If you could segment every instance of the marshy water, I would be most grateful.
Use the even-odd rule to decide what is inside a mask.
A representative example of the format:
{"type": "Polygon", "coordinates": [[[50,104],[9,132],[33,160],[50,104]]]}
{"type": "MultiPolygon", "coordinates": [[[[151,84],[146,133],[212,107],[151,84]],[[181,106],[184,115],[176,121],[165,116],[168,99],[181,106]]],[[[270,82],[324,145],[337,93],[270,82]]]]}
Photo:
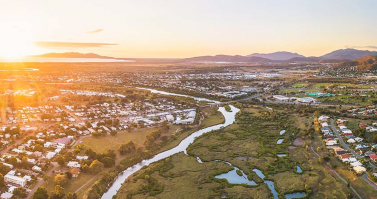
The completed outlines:
{"type": "Polygon", "coordinates": [[[285,139],[279,139],[277,142],[277,144],[281,144],[284,140],[285,139]]]}

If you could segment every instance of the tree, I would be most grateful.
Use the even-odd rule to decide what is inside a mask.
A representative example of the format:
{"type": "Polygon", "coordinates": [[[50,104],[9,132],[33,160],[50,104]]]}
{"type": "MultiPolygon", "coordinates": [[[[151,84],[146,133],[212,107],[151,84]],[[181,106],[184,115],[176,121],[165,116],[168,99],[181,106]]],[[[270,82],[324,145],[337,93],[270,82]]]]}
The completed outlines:
{"type": "Polygon", "coordinates": [[[377,143],[377,134],[373,136],[372,141],[375,143],[377,143]]]}
{"type": "Polygon", "coordinates": [[[36,144],[34,148],[34,151],[38,151],[43,152],[43,148],[42,145],[38,144],[36,144]]]}
{"type": "Polygon", "coordinates": [[[85,163],[82,167],[82,171],[85,173],[89,172],[90,170],[89,166],[86,164],[85,163]]]}
{"type": "Polygon", "coordinates": [[[0,173],[4,175],[6,174],[11,170],[10,167],[3,165],[5,164],[0,163],[0,173]]]}
{"type": "Polygon", "coordinates": [[[13,164],[11,165],[16,166],[18,165],[17,159],[16,158],[12,156],[13,157],[9,158],[8,162],[9,160],[9,164],[13,164]]]}
{"type": "Polygon", "coordinates": [[[77,199],[77,197],[76,193],[73,193],[73,195],[70,191],[64,199],[77,199]]]}
{"type": "Polygon", "coordinates": [[[110,132],[111,137],[112,136],[113,136],[117,135],[117,131],[113,130],[110,132]]]}
{"type": "Polygon", "coordinates": [[[65,194],[64,192],[64,188],[62,186],[58,185],[56,185],[55,188],[55,190],[51,192],[51,199],[61,199],[63,198],[65,194]]]}
{"type": "Polygon", "coordinates": [[[66,175],[62,174],[57,174],[54,178],[54,182],[58,185],[64,185],[68,183],[68,179],[67,179],[66,175]]]}
{"type": "Polygon", "coordinates": [[[100,137],[101,135],[101,133],[97,131],[96,131],[92,133],[92,136],[95,137],[100,137]]]}
{"type": "Polygon", "coordinates": [[[61,199],[65,196],[64,189],[64,188],[59,185],[56,185],[54,191],[52,191],[51,199],[61,199]]]}
{"type": "Polygon", "coordinates": [[[15,198],[25,198],[27,197],[27,193],[26,189],[19,187],[15,189],[14,188],[13,195],[17,197],[15,198]]]}
{"type": "Polygon", "coordinates": [[[90,165],[89,167],[91,172],[96,173],[98,173],[102,171],[104,167],[104,164],[97,160],[94,160],[90,165]]]}
{"type": "Polygon", "coordinates": [[[49,198],[47,190],[42,186],[38,187],[35,193],[34,193],[32,198],[35,199],[47,199],[49,198]]]}
{"type": "Polygon", "coordinates": [[[128,143],[120,145],[118,149],[119,153],[122,155],[129,153],[135,150],[136,148],[135,144],[131,141],[128,142],[128,143]]]}
{"type": "Polygon", "coordinates": [[[109,157],[106,157],[101,160],[105,167],[107,168],[111,167],[115,165],[115,160],[113,158],[109,157]]]}
{"type": "Polygon", "coordinates": [[[60,156],[56,159],[58,163],[61,167],[65,166],[65,161],[64,157],[60,156]]]}
{"type": "Polygon", "coordinates": [[[71,174],[68,170],[67,172],[65,172],[66,177],[69,179],[73,178],[72,177],[72,172],[71,174]]]}
{"type": "Polygon", "coordinates": [[[0,173],[0,187],[4,187],[5,185],[4,178],[3,174],[0,173]]]}

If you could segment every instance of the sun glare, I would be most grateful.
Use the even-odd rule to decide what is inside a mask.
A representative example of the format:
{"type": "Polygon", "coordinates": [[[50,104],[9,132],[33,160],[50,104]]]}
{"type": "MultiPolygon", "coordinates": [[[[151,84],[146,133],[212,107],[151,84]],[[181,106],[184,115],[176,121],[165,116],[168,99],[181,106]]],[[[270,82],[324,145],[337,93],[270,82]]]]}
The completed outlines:
{"type": "Polygon", "coordinates": [[[7,60],[16,60],[28,55],[32,54],[34,47],[32,37],[32,35],[22,31],[22,30],[12,27],[1,27],[2,31],[0,31],[0,58],[7,60]]]}

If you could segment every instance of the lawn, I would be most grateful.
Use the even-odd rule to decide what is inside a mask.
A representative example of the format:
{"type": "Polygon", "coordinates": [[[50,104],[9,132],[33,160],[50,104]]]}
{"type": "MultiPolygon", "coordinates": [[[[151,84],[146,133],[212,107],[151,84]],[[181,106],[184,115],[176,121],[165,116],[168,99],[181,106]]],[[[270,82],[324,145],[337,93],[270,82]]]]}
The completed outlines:
{"type": "Polygon", "coordinates": [[[306,86],[308,84],[300,83],[295,83],[297,84],[293,84],[292,87],[295,88],[302,88],[306,86]]]}
{"type": "Polygon", "coordinates": [[[307,92],[320,92],[320,90],[318,89],[301,89],[295,88],[292,88],[288,89],[284,89],[279,92],[280,94],[293,93],[299,93],[301,91],[306,93],[307,92]]]}
{"type": "MultiPolygon", "coordinates": [[[[107,149],[111,149],[116,150],[118,149],[119,145],[132,141],[139,147],[143,146],[144,143],[146,139],[146,136],[151,132],[158,129],[159,128],[156,127],[152,128],[143,128],[131,131],[123,131],[119,132],[116,136],[107,135],[106,137],[101,137],[97,138],[92,136],[87,137],[83,139],[83,144],[87,147],[98,153],[102,153],[107,151],[107,149]]],[[[165,135],[170,135],[177,131],[180,127],[181,126],[175,125],[170,125],[169,132],[166,134],[162,134],[165,135]]]]}
{"type": "MultiPolygon", "coordinates": [[[[73,193],[79,189],[81,189],[76,193],[78,197],[78,198],[82,198],[84,194],[90,186],[104,174],[101,174],[105,172],[110,169],[105,169],[105,170],[97,175],[93,174],[80,173],[79,177],[77,178],[72,178],[69,182],[69,183],[62,187],[66,190],[65,191],[66,194],[70,192],[73,193]]],[[[55,186],[55,184],[52,178],[51,182],[45,183],[43,186],[47,189],[49,193],[54,190],[55,186]]]]}
{"type": "Polygon", "coordinates": [[[332,84],[330,83],[317,83],[312,87],[316,88],[327,87],[332,84]]]}

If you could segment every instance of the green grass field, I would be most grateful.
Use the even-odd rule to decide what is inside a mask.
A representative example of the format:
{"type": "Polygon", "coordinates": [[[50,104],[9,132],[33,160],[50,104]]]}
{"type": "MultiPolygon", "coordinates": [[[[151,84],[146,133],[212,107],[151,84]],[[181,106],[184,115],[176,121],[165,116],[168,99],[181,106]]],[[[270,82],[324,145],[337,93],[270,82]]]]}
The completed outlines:
{"type": "Polygon", "coordinates": [[[295,83],[297,84],[293,84],[292,87],[295,88],[302,88],[306,86],[308,84],[300,83],[295,83]]]}
{"type": "MultiPolygon", "coordinates": [[[[111,149],[116,150],[118,149],[119,145],[132,141],[136,144],[137,147],[142,147],[146,139],[146,136],[151,132],[158,129],[157,127],[154,128],[143,128],[130,131],[124,131],[118,132],[118,134],[114,136],[108,135],[105,137],[96,137],[90,136],[83,139],[83,144],[88,148],[89,148],[98,153],[102,153],[107,151],[107,149],[111,149]]],[[[169,128],[169,132],[162,135],[170,135],[175,133],[180,127],[181,126],[175,125],[170,125],[169,128]]]]}

